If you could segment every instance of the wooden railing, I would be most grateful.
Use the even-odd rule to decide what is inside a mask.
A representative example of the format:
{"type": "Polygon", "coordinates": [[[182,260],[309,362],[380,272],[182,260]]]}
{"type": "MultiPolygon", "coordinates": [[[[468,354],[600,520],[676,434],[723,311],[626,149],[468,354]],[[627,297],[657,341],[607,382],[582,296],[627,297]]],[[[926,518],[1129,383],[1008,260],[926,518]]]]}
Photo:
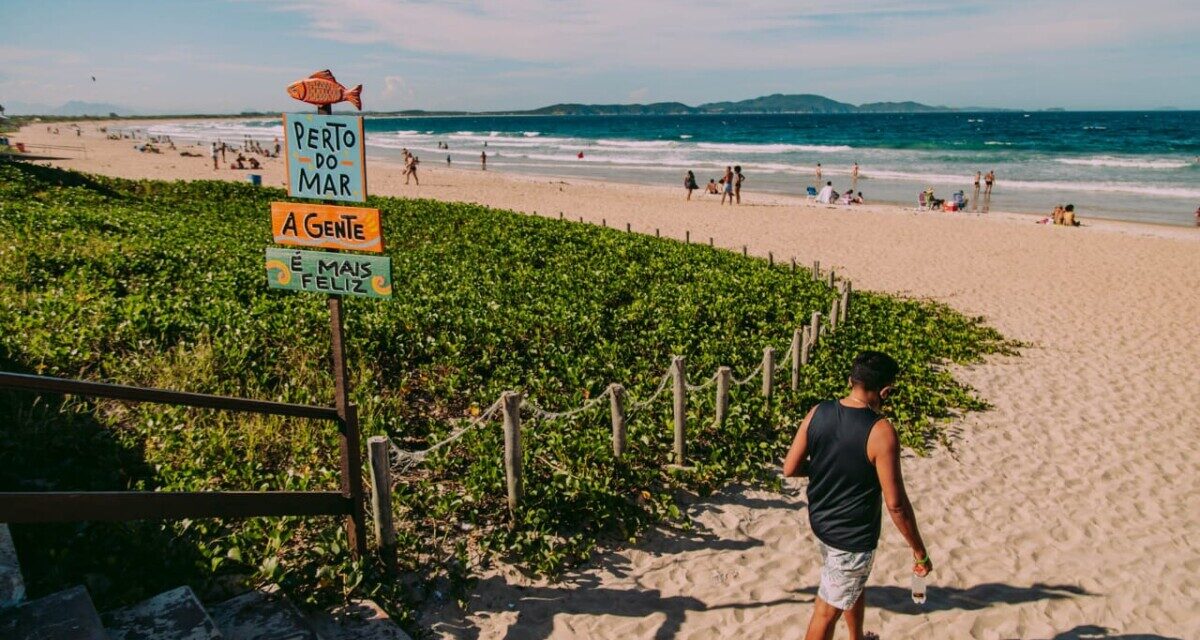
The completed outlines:
{"type": "Polygon", "coordinates": [[[351,551],[356,557],[365,551],[365,519],[361,470],[352,463],[362,460],[360,452],[348,450],[359,443],[356,406],[347,403],[343,409],[111,384],[7,372],[0,372],[0,388],[46,393],[68,394],[133,402],[143,402],[333,421],[338,423],[340,434],[340,491],[267,491],[157,492],[135,491],[105,492],[0,492],[0,523],[39,523],[99,520],[112,521],[217,517],[234,518],[273,516],[343,516],[351,551]]]}

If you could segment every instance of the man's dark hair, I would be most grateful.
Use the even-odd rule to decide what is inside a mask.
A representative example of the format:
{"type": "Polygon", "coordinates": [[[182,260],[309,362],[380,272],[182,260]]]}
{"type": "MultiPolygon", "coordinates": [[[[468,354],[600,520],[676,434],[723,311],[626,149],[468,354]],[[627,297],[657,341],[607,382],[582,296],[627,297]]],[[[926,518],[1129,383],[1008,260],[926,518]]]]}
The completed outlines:
{"type": "Polygon", "coordinates": [[[864,351],[857,356],[853,363],[850,376],[852,382],[859,384],[869,391],[879,391],[893,383],[899,371],[899,366],[893,358],[884,353],[876,351],[864,351]]]}

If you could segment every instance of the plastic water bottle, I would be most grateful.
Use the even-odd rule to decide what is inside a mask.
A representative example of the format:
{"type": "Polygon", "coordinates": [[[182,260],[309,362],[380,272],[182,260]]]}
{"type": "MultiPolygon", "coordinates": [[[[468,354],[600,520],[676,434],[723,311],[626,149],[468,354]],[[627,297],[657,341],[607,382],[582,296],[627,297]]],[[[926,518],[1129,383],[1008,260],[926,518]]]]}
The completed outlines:
{"type": "Polygon", "coordinates": [[[919,576],[914,573],[912,577],[911,588],[911,593],[912,601],[917,604],[924,604],[926,601],[926,578],[922,576],[919,576]]]}

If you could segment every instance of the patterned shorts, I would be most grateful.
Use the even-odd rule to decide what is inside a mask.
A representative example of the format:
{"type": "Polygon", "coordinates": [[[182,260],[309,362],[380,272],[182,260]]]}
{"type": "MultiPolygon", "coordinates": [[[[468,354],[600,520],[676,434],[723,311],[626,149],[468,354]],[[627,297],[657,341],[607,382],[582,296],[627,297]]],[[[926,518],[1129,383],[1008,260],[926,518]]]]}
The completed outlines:
{"type": "Polygon", "coordinates": [[[818,541],[823,563],[818,594],[820,598],[834,607],[843,611],[852,607],[858,600],[862,594],[873,565],[875,551],[865,552],[854,552],[838,550],[818,541]]]}

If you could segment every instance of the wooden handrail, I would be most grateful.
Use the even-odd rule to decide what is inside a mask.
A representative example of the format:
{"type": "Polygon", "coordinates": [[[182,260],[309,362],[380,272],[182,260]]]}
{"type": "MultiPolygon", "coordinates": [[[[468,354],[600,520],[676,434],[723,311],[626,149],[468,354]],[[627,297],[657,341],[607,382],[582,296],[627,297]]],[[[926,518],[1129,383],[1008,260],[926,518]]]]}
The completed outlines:
{"type": "Polygon", "coordinates": [[[136,402],[146,402],[285,416],[327,420],[339,420],[338,412],[335,408],[186,392],[66,379],[53,377],[7,372],[0,372],[0,388],[19,389],[38,392],[50,392],[108,398],[136,402]]]}

